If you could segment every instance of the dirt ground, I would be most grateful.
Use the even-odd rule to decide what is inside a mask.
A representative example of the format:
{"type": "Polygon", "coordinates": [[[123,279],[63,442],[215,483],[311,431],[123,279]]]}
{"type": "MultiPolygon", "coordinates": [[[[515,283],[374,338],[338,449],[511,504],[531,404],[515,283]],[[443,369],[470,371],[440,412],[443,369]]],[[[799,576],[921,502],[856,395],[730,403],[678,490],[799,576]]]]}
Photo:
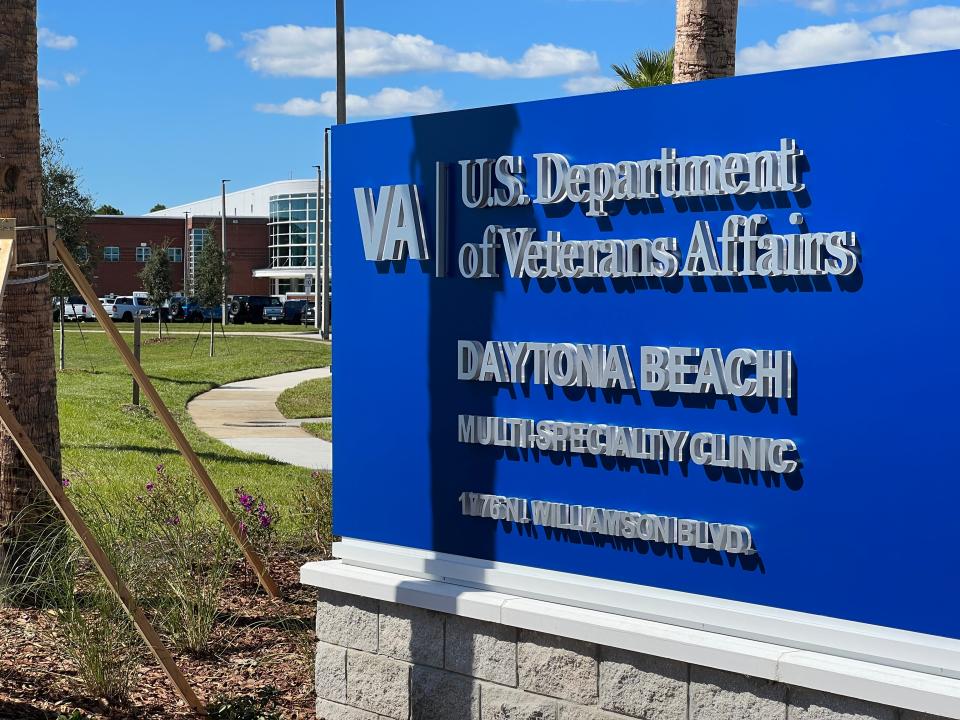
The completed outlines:
{"type": "MultiPolygon", "coordinates": [[[[175,653],[179,666],[200,697],[208,702],[222,695],[255,695],[257,690],[271,685],[279,690],[282,716],[299,720],[314,717],[313,666],[315,591],[298,584],[299,566],[309,558],[289,556],[271,561],[271,571],[283,590],[284,601],[270,601],[240,568],[231,576],[221,607],[223,622],[219,624],[215,655],[203,659],[175,653]]],[[[90,719],[180,718],[193,716],[179,700],[159,666],[146,654],[140,666],[129,703],[117,708],[87,696],[73,669],[57,647],[55,616],[50,612],[0,606],[0,719],[51,720],[78,710],[90,719]]]]}

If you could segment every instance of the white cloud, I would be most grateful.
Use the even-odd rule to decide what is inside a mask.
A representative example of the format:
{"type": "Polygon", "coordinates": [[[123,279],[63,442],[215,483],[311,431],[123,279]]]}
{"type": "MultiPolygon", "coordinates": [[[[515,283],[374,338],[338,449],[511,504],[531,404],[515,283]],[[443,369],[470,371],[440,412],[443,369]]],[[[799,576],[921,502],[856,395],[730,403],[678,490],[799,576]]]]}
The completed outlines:
{"type": "MultiPolygon", "coordinates": [[[[347,72],[352,76],[371,76],[412,71],[445,71],[470,73],[493,77],[509,77],[532,78],[595,72],[598,67],[597,53],[549,44],[533,44],[516,62],[479,52],[459,52],[420,35],[390,33],[370,28],[357,27],[348,29],[346,34],[347,72]]],[[[243,35],[247,45],[243,53],[249,66],[257,71],[272,75],[311,77],[335,77],[335,32],[333,28],[285,25],[256,30],[243,35]]]]}
{"type": "Polygon", "coordinates": [[[801,6],[816,12],[820,12],[824,14],[831,15],[835,14],[837,9],[837,0],[798,0],[798,4],[801,6]]]}
{"type": "Polygon", "coordinates": [[[764,41],[739,51],[737,59],[738,72],[744,74],[942,50],[960,48],[960,7],[936,6],[894,15],[883,15],[865,22],[847,22],[796,29],[780,35],[772,45],[764,41]]]}
{"type": "Polygon", "coordinates": [[[601,92],[613,90],[617,85],[617,80],[608,77],[598,76],[582,76],[568,79],[563,85],[563,89],[570,94],[584,94],[601,92]]]}
{"type": "Polygon", "coordinates": [[[231,44],[231,43],[219,34],[211,31],[206,33],[205,37],[205,41],[210,52],[219,52],[231,44]]]}
{"type": "MultiPolygon", "coordinates": [[[[402,115],[413,115],[440,111],[446,109],[447,105],[442,91],[425,86],[413,91],[397,88],[384,88],[369,96],[347,94],[347,114],[351,117],[382,117],[402,115]]],[[[333,91],[323,92],[319,100],[295,97],[282,104],[261,103],[255,106],[256,111],[265,113],[282,114],[301,117],[320,115],[336,117],[336,93],[333,91]]]]}
{"type": "Polygon", "coordinates": [[[41,46],[52,49],[61,50],[69,50],[75,48],[78,43],[77,37],[70,35],[60,35],[47,28],[42,27],[38,29],[38,41],[41,46]]]}
{"type": "Polygon", "coordinates": [[[77,85],[80,81],[80,76],[75,73],[68,72],[64,74],[64,82],[69,86],[73,86],[77,85]]]}
{"type": "Polygon", "coordinates": [[[46,78],[42,77],[38,77],[38,84],[39,88],[44,89],[56,89],[60,86],[56,81],[46,78]]]}
{"type": "Polygon", "coordinates": [[[845,11],[852,13],[877,12],[885,11],[904,6],[908,4],[911,0],[869,0],[866,2],[847,2],[844,6],[845,11]]]}

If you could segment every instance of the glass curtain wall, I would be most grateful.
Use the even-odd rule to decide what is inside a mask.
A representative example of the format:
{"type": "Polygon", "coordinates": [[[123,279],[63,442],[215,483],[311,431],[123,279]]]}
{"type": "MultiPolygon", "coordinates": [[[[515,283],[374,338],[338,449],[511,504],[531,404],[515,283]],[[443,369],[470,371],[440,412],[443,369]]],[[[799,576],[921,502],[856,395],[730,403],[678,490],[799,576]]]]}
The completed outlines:
{"type": "MultiPolygon", "coordinates": [[[[316,192],[272,196],[269,201],[269,262],[271,268],[282,268],[303,269],[305,275],[314,273],[316,266],[316,250],[318,217],[316,192]]],[[[274,279],[272,289],[274,294],[284,294],[290,292],[302,292],[305,286],[303,279],[274,279]]]]}
{"type": "Polygon", "coordinates": [[[194,286],[194,274],[196,262],[205,242],[211,237],[211,231],[207,228],[192,228],[190,231],[190,238],[187,268],[187,283],[188,287],[187,294],[192,294],[194,286]]]}

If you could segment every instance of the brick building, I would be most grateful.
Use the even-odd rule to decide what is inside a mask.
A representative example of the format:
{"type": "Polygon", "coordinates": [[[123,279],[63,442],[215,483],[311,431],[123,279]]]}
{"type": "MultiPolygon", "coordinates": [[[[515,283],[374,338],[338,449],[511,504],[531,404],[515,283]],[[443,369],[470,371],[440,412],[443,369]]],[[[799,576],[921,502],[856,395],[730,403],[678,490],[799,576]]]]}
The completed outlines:
{"type": "MultiPolygon", "coordinates": [[[[142,288],[139,275],[150,252],[166,245],[171,261],[171,276],[175,293],[183,290],[185,281],[190,287],[192,276],[192,259],[210,236],[210,226],[216,227],[215,239],[219,241],[220,218],[197,216],[182,218],[146,216],[95,216],[88,221],[87,229],[92,238],[91,246],[97,260],[93,278],[94,287],[98,294],[129,294],[142,288]]],[[[234,217],[227,221],[227,261],[230,268],[227,291],[231,294],[268,294],[271,290],[269,279],[254,276],[254,271],[267,266],[269,256],[268,218],[264,217],[234,217]]]]}
{"type": "Polygon", "coordinates": [[[144,216],[94,216],[87,223],[97,257],[94,285],[98,293],[128,294],[142,288],[138,276],[151,249],[167,243],[171,261],[174,291],[181,292],[186,282],[188,293],[192,280],[193,261],[214,226],[216,242],[220,237],[221,209],[225,199],[227,221],[226,242],[229,268],[228,293],[312,296],[307,287],[316,288],[318,228],[323,210],[318,208],[317,180],[287,180],[267,184],[200,200],[157,211],[144,216]]]}

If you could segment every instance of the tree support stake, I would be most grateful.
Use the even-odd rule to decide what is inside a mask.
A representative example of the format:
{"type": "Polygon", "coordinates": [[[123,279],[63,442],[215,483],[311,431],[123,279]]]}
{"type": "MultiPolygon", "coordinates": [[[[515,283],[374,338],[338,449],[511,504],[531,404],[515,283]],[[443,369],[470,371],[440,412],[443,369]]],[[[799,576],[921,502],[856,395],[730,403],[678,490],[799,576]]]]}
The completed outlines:
{"type": "Polygon", "coordinates": [[[240,523],[228,506],[187,439],[140,364],[105,311],[91,285],[62,241],[54,235],[50,243],[52,249],[51,262],[59,261],[67,274],[94,313],[102,327],[143,392],[148,398],[158,417],[191,469],[214,508],[231,533],[257,577],[261,585],[271,598],[281,597],[278,586],[267,570],[264,562],[241,529],[240,523]]]}

